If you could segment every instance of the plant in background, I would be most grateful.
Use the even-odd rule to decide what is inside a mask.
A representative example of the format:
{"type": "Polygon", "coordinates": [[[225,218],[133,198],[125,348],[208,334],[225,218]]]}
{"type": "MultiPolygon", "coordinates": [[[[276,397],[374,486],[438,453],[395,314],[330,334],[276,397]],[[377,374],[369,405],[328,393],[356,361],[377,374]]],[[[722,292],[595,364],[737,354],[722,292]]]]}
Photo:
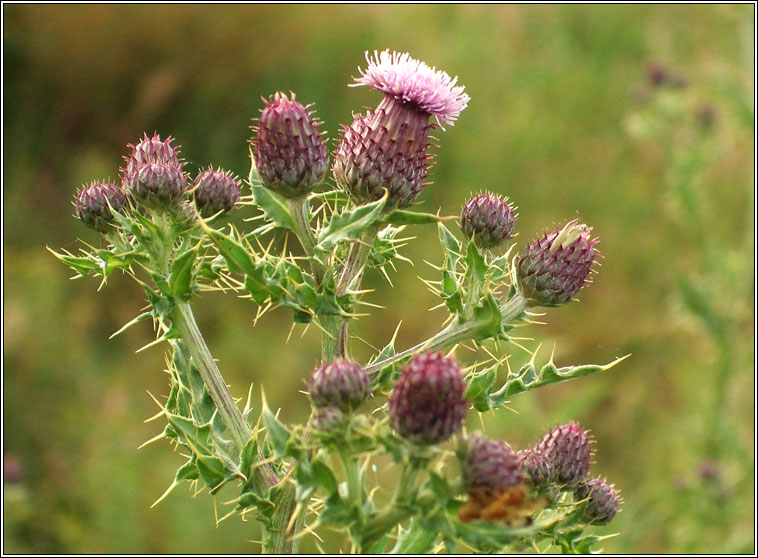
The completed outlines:
{"type": "Polygon", "coordinates": [[[449,219],[411,209],[425,185],[430,165],[430,130],[454,124],[470,98],[451,76],[404,55],[386,51],[367,58],[368,66],[352,85],[367,85],[385,94],[378,106],[345,125],[332,167],[335,185],[324,181],[331,163],[313,111],[280,92],[267,99],[251,142],[251,168],[244,196],[238,180],[226,171],[208,168],[191,177],[170,140],[145,136],[127,159],[120,186],[98,182],[78,193],[76,217],[102,233],[102,247],[54,254],[80,276],[97,275],[105,282],[116,269],[128,274],[144,288],[150,306],[123,329],[141,320],[153,320],[158,335],[151,344],[167,344],[169,395],[159,406],[166,423],[161,435],[188,456],[167,492],[185,480],[207,486],[212,495],[229,483],[240,489],[231,511],[260,521],[265,553],[295,553],[302,537],[326,528],[344,531],[351,552],[413,553],[462,548],[491,553],[556,546],[567,552],[588,552],[603,538],[584,531],[587,525],[608,523],[619,507],[618,493],[602,481],[589,479],[590,439],[573,421],[549,431],[534,447],[516,451],[505,442],[465,433],[465,417],[504,407],[510,397],[535,388],[610,369],[615,364],[556,367],[552,360],[538,368],[534,355],[520,370],[500,372],[505,357],[461,367],[454,353],[459,344],[510,346],[512,328],[532,322],[533,308],[557,306],[571,301],[587,281],[597,250],[589,228],[577,219],[527,245],[520,256],[512,256],[515,213],[507,199],[489,192],[466,202],[460,217],[463,241],[445,225],[449,219]],[[289,372],[307,378],[313,412],[307,424],[285,425],[262,399],[259,407],[250,397],[240,411],[194,319],[192,298],[209,290],[246,295],[259,314],[279,308],[291,310],[294,323],[317,325],[323,338],[315,369],[289,372]],[[401,258],[399,233],[407,226],[437,226],[441,251],[439,281],[428,281],[450,314],[438,334],[398,352],[395,335],[368,363],[355,362],[350,355],[350,325],[363,298],[362,277],[401,258]],[[366,471],[382,456],[393,462],[400,476],[389,502],[381,503],[366,471]],[[283,229],[296,235],[306,256],[270,253],[262,239],[283,229]],[[258,208],[262,225],[243,232],[223,221],[227,211],[258,208]]]}

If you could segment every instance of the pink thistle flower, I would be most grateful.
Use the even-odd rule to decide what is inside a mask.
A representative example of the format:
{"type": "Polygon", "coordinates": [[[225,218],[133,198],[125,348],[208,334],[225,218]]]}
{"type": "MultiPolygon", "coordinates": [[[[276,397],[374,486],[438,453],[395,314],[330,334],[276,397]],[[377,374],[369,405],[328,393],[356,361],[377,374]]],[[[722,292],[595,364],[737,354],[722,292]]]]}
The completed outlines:
{"type": "Polygon", "coordinates": [[[367,85],[382,92],[403,103],[413,103],[423,112],[435,117],[438,123],[453,125],[461,111],[466,108],[470,98],[464,91],[464,86],[457,86],[457,77],[452,78],[445,72],[429,66],[423,62],[411,58],[409,54],[386,51],[380,53],[375,51],[372,59],[366,51],[367,69],[364,71],[359,68],[360,75],[351,86],[367,85]]]}

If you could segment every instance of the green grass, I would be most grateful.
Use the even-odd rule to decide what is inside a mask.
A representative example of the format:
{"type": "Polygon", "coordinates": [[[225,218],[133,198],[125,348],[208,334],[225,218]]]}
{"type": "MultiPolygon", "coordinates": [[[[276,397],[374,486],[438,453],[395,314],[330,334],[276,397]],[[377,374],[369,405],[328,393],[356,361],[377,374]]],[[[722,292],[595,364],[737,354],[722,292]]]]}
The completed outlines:
{"type": "MultiPolygon", "coordinates": [[[[161,443],[136,451],[138,445],[158,432],[160,424],[141,422],[157,411],[145,390],[159,397],[167,391],[162,348],[132,354],[152,338],[146,322],[111,341],[106,338],[144,306],[143,294],[120,276],[97,294],[94,280],[68,282],[68,273],[43,247],[74,249],[76,237],[95,244],[97,237],[71,218],[73,194],[84,181],[116,176],[128,143],[151,131],[176,137],[191,171],[214,163],[246,177],[248,127],[262,105],[259,97],[292,89],[303,102],[313,102],[331,139],[354,112],[379,101],[376,91],[346,87],[369,49],[403,50],[460,78],[472,100],[455,126],[436,133],[440,145],[421,209],[456,215],[469,193],[487,188],[506,195],[519,207],[519,245],[578,212],[601,239],[602,268],[579,302],[546,313],[546,325],[523,330],[547,356],[555,344],[556,363],[606,362],[629,352],[633,356],[604,377],[591,377],[513,398],[512,409],[485,418],[487,432],[525,446],[558,421],[578,420],[597,435],[596,470],[623,490],[624,510],[603,533],[620,532],[604,546],[615,553],[752,552],[754,548],[753,302],[753,6],[612,6],[175,6],[7,5],[4,22],[4,453],[20,456],[25,472],[19,504],[6,502],[6,552],[256,553],[257,526],[233,518],[215,528],[212,498],[179,489],[152,510],[182,459],[161,443]],[[689,85],[676,102],[713,104],[719,117],[705,138],[704,165],[688,179],[674,155],[689,152],[696,124],[686,111],[660,136],[637,140],[626,132],[630,115],[654,109],[634,102],[649,60],[659,60],[686,75],[689,85]],[[726,322],[726,335],[715,337],[711,320],[685,304],[678,285],[683,277],[693,279],[726,322]],[[697,474],[704,460],[716,460],[721,474],[715,482],[697,474]],[[695,220],[680,209],[693,199],[703,213],[695,220]]],[[[253,306],[245,301],[214,295],[201,300],[196,313],[211,347],[238,398],[253,381],[288,422],[302,421],[309,411],[306,397],[298,393],[319,356],[315,329],[284,344],[291,323],[288,312],[271,313],[252,329],[253,306]]],[[[434,278],[436,231],[418,228],[406,253],[417,265],[399,265],[392,292],[379,277],[367,277],[367,286],[378,289],[368,300],[387,306],[356,330],[371,345],[382,346],[402,319],[400,345],[407,347],[436,331],[444,314],[425,310],[437,303],[416,277],[434,278]]],[[[325,549],[338,550],[338,539],[328,535],[325,549]]],[[[528,355],[515,349],[511,363],[519,364],[528,355]]],[[[223,516],[223,494],[215,500],[223,516]]],[[[245,228],[241,212],[233,220],[245,228]]],[[[317,551],[311,540],[302,550],[317,551]]]]}

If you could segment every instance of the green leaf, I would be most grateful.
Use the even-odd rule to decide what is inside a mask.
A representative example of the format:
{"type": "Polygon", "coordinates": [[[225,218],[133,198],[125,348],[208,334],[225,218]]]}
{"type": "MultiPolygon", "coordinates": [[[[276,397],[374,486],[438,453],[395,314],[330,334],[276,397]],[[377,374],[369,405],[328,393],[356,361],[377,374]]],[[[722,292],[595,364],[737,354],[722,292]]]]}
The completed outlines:
{"type": "Polygon", "coordinates": [[[466,261],[467,269],[466,276],[472,278],[479,284],[484,281],[486,272],[488,267],[483,256],[474,242],[469,242],[467,246],[466,261]]]}
{"type": "Polygon", "coordinates": [[[322,460],[313,460],[311,464],[312,468],[313,476],[317,483],[324,488],[329,495],[335,494],[338,489],[338,483],[336,477],[329,467],[322,460]]]}
{"type": "Polygon", "coordinates": [[[47,250],[52,253],[55,257],[75,271],[81,277],[87,276],[89,272],[97,270],[98,268],[97,264],[88,258],[82,257],[77,257],[69,255],[60,254],[47,247],[47,250]]]}
{"type": "Polygon", "coordinates": [[[257,270],[252,258],[246,249],[242,245],[232,238],[220,232],[203,225],[203,227],[208,236],[218,249],[220,254],[224,257],[230,272],[242,272],[246,274],[256,274],[257,270]]]}
{"type": "Polygon", "coordinates": [[[251,183],[254,202],[263,211],[266,216],[275,226],[295,231],[295,225],[287,203],[285,199],[265,187],[251,183]]]}
{"type": "Polygon", "coordinates": [[[477,341],[481,341],[492,338],[497,338],[501,336],[502,328],[502,313],[497,299],[492,293],[488,293],[482,300],[480,305],[474,308],[473,319],[482,323],[473,334],[472,338],[477,341]]]}
{"type": "Polygon", "coordinates": [[[442,222],[445,218],[443,218],[438,215],[427,213],[415,212],[407,210],[401,210],[397,209],[392,211],[382,218],[380,222],[395,225],[412,225],[433,224],[442,222]]]}
{"type": "Polygon", "coordinates": [[[506,397],[551,384],[569,380],[608,370],[627,358],[629,354],[604,365],[597,365],[591,364],[558,368],[550,360],[537,374],[533,360],[522,367],[516,375],[510,378],[500,390],[492,395],[497,396],[501,395],[506,397]]]}
{"type": "Polygon", "coordinates": [[[339,242],[347,240],[357,240],[363,231],[376,220],[383,210],[387,197],[387,191],[384,196],[378,201],[359,206],[352,210],[345,210],[341,213],[332,215],[328,225],[320,230],[318,236],[318,243],[316,249],[325,252],[331,251],[339,242]]]}
{"type": "Polygon", "coordinates": [[[193,266],[197,253],[197,247],[185,252],[175,259],[172,265],[171,274],[169,278],[170,292],[171,296],[175,299],[184,302],[188,301],[192,295],[193,266]]]}
{"type": "Polygon", "coordinates": [[[284,424],[280,422],[270,410],[264,401],[262,412],[262,418],[267,430],[267,434],[277,456],[284,456],[287,452],[287,447],[291,432],[284,424]]]}
{"type": "Polygon", "coordinates": [[[495,383],[497,376],[495,366],[468,379],[468,387],[466,391],[466,399],[471,402],[478,412],[484,412],[491,409],[490,392],[495,383]]]}
{"type": "Polygon", "coordinates": [[[108,277],[115,269],[125,269],[129,268],[130,264],[126,259],[117,256],[106,250],[98,250],[97,253],[101,261],[100,267],[104,277],[108,277]]]}
{"type": "Polygon", "coordinates": [[[400,529],[397,541],[395,547],[388,553],[393,554],[418,555],[428,553],[433,547],[439,533],[436,531],[426,530],[419,520],[413,519],[407,529],[400,529]]]}

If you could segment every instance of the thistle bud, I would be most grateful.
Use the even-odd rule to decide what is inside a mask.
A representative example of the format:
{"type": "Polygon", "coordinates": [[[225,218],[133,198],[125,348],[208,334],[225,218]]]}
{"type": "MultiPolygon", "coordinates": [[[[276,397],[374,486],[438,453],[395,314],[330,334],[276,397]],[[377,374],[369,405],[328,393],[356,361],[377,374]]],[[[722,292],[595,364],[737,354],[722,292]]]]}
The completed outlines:
{"type": "Polygon", "coordinates": [[[344,411],[355,409],[367,399],[370,393],[370,382],[367,374],[359,364],[339,359],[330,363],[324,364],[314,370],[310,379],[308,387],[311,398],[315,407],[319,408],[326,407],[336,407],[344,411]]]}
{"type": "Polygon", "coordinates": [[[240,188],[238,180],[221,170],[214,170],[210,168],[199,173],[192,184],[192,190],[197,207],[200,213],[205,216],[210,216],[220,212],[228,212],[232,210],[240,197],[240,188]]]}
{"type": "Polygon", "coordinates": [[[348,419],[340,409],[335,407],[320,407],[313,410],[312,423],[314,428],[319,431],[328,434],[337,435],[344,431],[348,423],[348,419]]]}
{"type": "Polygon", "coordinates": [[[474,435],[465,440],[462,455],[462,464],[463,480],[468,491],[480,487],[495,492],[518,485],[523,481],[523,475],[521,461],[516,453],[505,442],[493,440],[474,435]]]}
{"type": "Polygon", "coordinates": [[[533,486],[543,486],[548,484],[552,477],[553,466],[551,462],[543,451],[531,449],[519,450],[518,454],[525,472],[527,473],[533,486]]]}
{"type": "Polygon", "coordinates": [[[537,443],[534,448],[537,452],[543,452],[552,465],[552,480],[563,485],[575,485],[586,478],[590,468],[591,448],[591,436],[576,423],[570,421],[566,424],[555,427],[545,434],[537,443]]]}
{"type": "Polygon", "coordinates": [[[365,71],[359,69],[361,75],[351,86],[366,85],[384,93],[384,98],[375,110],[363,115],[355,115],[352,125],[343,127],[343,134],[334,164],[333,171],[336,180],[357,203],[366,203],[380,199],[386,190],[389,194],[385,208],[409,207],[423,189],[429,166],[430,131],[433,126],[429,121],[432,116],[439,123],[453,124],[470,99],[462,87],[455,85],[457,80],[405,54],[387,51],[375,53],[373,59],[366,53],[368,65],[365,71]]]}
{"type": "Polygon", "coordinates": [[[83,223],[97,231],[102,233],[107,231],[110,223],[114,221],[111,208],[115,211],[122,211],[128,202],[126,196],[116,184],[101,182],[103,183],[93,183],[78,192],[75,201],[75,209],[76,215],[83,223]]]}
{"type": "Polygon", "coordinates": [[[585,520],[598,525],[603,525],[609,523],[617,513],[621,502],[620,493],[613,485],[609,485],[605,480],[598,477],[583,481],[575,488],[574,495],[576,500],[587,500],[584,516],[585,520]]]}
{"type": "Polygon", "coordinates": [[[511,235],[514,227],[515,217],[513,210],[507,202],[507,198],[503,199],[496,195],[489,193],[473,197],[465,204],[461,212],[460,219],[461,229],[468,238],[473,240],[482,248],[493,248],[505,242],[511,235]]]}
{"type": "Polygon", "coordinates": [[[324,176],[329,165],[328,151],[318,130],[320,122],[312,118],[312,112],[295,100],[294,93],[291,99],[281,93],[276,93],[271,100],[263,100],[266,106],[262,109],[259,124],[254,128],[255,136],[252,142],[254,149],[253,155],[255,165],[265,187],[286,198],[293,199],[307,195],[324,176]]]}
{"type": "Polygon", "coordinates": [[[591,228],[579,222],[578,218],[565,224],[563,228],[549,233],[528,245],[517,262],[517,273],[520,286],[530,306],[556,306],[571,301],[584,285],[590,273],[596,252],[594,246],[598,241],[590,237],[591,228]]]}
{"type": "Polygon", "coordinates": [[[172,138],[162,141],[156,133],[151,139],[146,136],[141,142],[133,146],[131,155],[126,159],[126,164],[123,170],[123,189],[133,199],[148,206],[152,205],[163,206],[170,205],[180,200],[183,196],[186,189],[186,177],[183,171],[183,163],[178,156],[178,150],[171,146],[172,138]]]}
{"type": "Polygon", "coordinates": [[[447,358],[438,354],[418,354],[408,363],[395,383],[388,401],[391,426],[404,438],[421,445],[435,444],[446,440],[461,428],[468,406],[464,396],[466,385],[459,367],[453,358],[447,358]]]}

